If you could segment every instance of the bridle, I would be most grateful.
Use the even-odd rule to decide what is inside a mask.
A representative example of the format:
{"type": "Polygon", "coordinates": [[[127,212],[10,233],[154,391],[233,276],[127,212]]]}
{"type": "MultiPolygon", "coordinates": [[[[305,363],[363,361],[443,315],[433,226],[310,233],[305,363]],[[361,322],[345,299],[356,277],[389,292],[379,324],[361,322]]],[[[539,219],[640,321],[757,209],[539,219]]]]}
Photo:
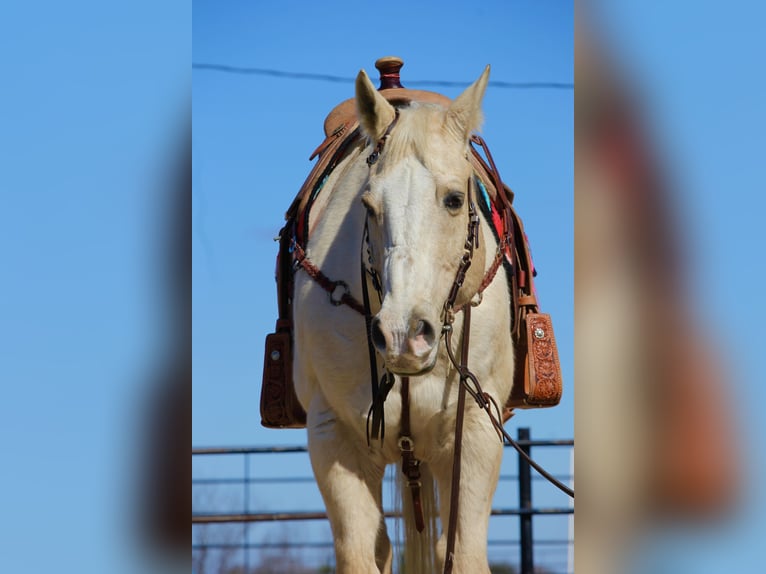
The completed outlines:
{"type": "MultiPolygon", "coordinates": [[[[455,546],[461,467],[462,439],[466,394],[470,394],[480,408],[486,412],[501,441],[506,440],[534,468],[555,486],[574,499],[574,492],[540,467],[504,429],[500,410],[494,398],[483,390],[478,379],[468,367],[468,354],[470,339],[471,307],[481,304],[483,291],[491,284],[502,262],[506,248],[514,243],[507,222],[499,239],[496,256],[484,276],[476,293],[460,306],[454,307],[473,259],[474,252],[479,246],[479,218],[473,199],[472,177],[467,184],[468,222],[464,249],[448,296],[443,306],[442,331],[449,360],[459,375],[458,397],[455,429],[451,495],[444,574],[452,573],[455,546]],[[458,312],[463,312],[463,325],[458,358],[453,350],[453,326],[458,312]]],[[[377,352],[374,346],[371,333],[372,315],[368,279],[382,302],[382,290],[379,275],[373,265],[372,252],[369,240],[369,222],[366,216],[362,237],[361,264],[362,301],[355,300],[344,280],[330,280],[310,261],[297,241],[292,240],[293,254],[296,268],[301,267],[327,292],[333,305],[346,305],[365,317],[371,380],[372,402],[367,419],[367,441],[384,439],[384,402],[395,382],[395,375],[386,368],[378,380],[377,352]]],[[[401,376],[402,410],[397,444],[402,458],[402,470],[411,491],[417,531],[422,531],[425,524],[420,496],[420,461],[414,457],[414,443],[410,432],[409,399],[409,376],[401,376]]],[[[377,163],[388,139],[399,118],[399,110],[395,108],[395,116],[365,161],[370,168],[377,163]]],[[[503,186],[494,168],[491,173],[500,194],[503,186]]]]}

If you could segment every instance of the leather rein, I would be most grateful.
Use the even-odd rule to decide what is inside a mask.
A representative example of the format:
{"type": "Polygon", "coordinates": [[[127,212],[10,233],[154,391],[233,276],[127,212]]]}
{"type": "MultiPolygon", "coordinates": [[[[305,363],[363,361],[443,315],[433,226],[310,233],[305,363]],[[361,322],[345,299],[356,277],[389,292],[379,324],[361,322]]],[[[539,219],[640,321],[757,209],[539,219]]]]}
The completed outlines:
{"type": "MultiPolygon", "coordinates": [[[[449,359],[459,375],[459,382],[455,432],[449,519],[445,560],[443,574],[450,574],[453,568],[459,498],[463,428],[466,394],[470,394],[480,408],[486,412],[501,441],[506,440],[534,468],[555,486],[574,499],[574,492],[539,466],[503,428],[501,411],[494,398],[483,390],[477,378],[468,367],[468,354],[470,338],[471,307],[481,304],[483,291],[491,284],[505,256],[507,246],[513,246],[512,230],[507,216],[494,260],[486,272],[476,294],[465,304],[456,308],[455,302],[472,262],[474,250],[479,244],[479,217],[473,201],[471,179],[468,180],[467,189],[469,223],[463,253],[447,299],[444,304],[442,332],[449,359]],[[452,345],[453,325],[457,313],[463,311],[463,326],[460,344],[460,357],[456,356],[452,345]]],[[[292,239],[294,266],[303,268],[314,281],[328,293],[331,303],[336,306],[345,305],[365,317],[371,377],[372,402],[367,419],[367,439],[383,440],[385,427],[383,404],[396,379],[385,367],[383,376],[378,380],[377,354],[371,338],[372,315],[368,284],[369,279],[382,302],[380,278],[374,268],[369,243],[368,221],[366,217],[361,249],[367,251],[367,263],[362,253],[361,260],[362,291],[363,301],[359,302],[350,292],[348,284],[341,280],[331,280],[308,259],[304,250],[296,240],[292,239]]],[[[401,376],[401,393],[402,407],[398,443],[402,459],[402,470],[411,491],[417,531],[422,532],[425,524],[420,493],[420,461],[414,457],[414,442],[410,434],[409,377],[401,376]]],[[[488,149],[481,138],[473,136],[472,141],[482,146],[489,162],[489,166],[472,150],[491,176],[499,194],[504,194],[502,182],[488,149]]],[[[395,117],[366,160],[370,168],[377,162],[388,138],[400,116],[397,108],[395,117]]],[[[503,198],[503,203],[508,204],[507,198],[503,198]]]]}

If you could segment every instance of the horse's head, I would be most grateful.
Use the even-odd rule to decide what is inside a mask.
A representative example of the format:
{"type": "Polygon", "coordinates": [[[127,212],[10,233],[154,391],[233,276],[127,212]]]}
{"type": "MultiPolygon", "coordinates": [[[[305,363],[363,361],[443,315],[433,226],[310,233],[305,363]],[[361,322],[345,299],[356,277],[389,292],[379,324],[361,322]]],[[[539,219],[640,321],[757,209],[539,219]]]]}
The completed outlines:
{"type": "MultiPolygon", "coordinates": [[[[469,205],[475,201],[468,144],[471,133],[481,123],[481,103],[490,73],[488,66],[481,76],[445,109],[439,105],[414,103],[396,110],[375,88],[364,71],[359,72],[356,83],[356,104],[361,128],[373,147],[380,148],[380,156],[370,167],[369,179],[361,199],[368,213],[369,245],[372,265],[380,274],[383,299],[381,309],[372,322],[372,339],[376,348],[385,358],[387,368],[395,373],[412,375],[430,370],[435,364],[444,308],[466,248],[469,225],[469,205]]],[[[456,306],[466,303],[477,292],[484,270],[484,239],[480,238],[471,266],[455,301],[456,306]]]]}

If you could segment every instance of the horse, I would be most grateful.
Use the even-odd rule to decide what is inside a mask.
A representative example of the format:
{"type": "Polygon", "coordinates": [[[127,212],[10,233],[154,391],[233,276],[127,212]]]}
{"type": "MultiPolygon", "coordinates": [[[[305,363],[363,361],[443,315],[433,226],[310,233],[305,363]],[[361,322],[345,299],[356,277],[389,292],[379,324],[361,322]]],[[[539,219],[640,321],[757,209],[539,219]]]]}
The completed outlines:
{"type": "MultiPolygon", "coordinates": [[[[458,336],[464,328],[464,313],[451,313],[445,303],[451,295],[454,308],[471,307],[470,343],[466,358],[484,391],[501,406],[510,394],[514,368],[509,287],[501,278],[482,286],[482,280],[496,258],[498,241],[485,217],[476,217],[477,185],[469,154],[470,137],[482,124],[482,102],[489,76],[488,65],[478,79],[446,106],[426,101],[393,106],[373,85],[363,69],[354,82],[356,113],[363,138],[334,168],[321,189],[326,202],[312,228],[304,256],[325,276],[334,280],[331,290],[299,269],[294,278],[294,385],[299,400],[307,414],[308,446],[312,468],[327,510],[333,535],[337,573],[376,574],[392,572],[393,555],[382,506],[382,481],[385,469],[401,457],[402,381],[408,380],[410,446],[420,464],[420,486],[426,520],[423,532],[417,534],[407,496],[403,496],[406,528],[405,567],[408,573],[428,573],[443,568],[447,543],[446,527],[437,533],[436,515],[444,526],[448,524],[460,376],[449,356],[462,353],[461,339],[442,336],[448,328],[458,336]],[[390,377],[378,439],[369,437],[371,353],[380,362],[378,376],[390,377]],[[472,262],[457,293],[451,293],[469,242],[474,242],[472,262]],[[369,300],[367,321],[349,305],[338,305],[342,295],[369,300]],[[476,238],[470,238],[470,221],[477,221],[476,238]]],[[[467,401],[463,414],[462,459],[454,554],[450,557],[455,573],[488,573],[487,537],[492,498],[498,482],[503,447],[490,420],[477,403],[467,401]]]]}

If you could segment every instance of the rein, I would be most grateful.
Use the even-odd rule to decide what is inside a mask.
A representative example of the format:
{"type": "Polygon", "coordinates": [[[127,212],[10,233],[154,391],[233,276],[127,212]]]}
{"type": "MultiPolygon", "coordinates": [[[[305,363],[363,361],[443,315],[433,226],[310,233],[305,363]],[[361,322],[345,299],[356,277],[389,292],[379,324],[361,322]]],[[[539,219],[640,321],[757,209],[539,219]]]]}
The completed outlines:
{"type": "Polygon", "coordinates": [[[444,321],[442,332],[445,336],[445,346],[451,361],[460,375],[455,427],[449,513],[444,570],[444,574],[450,574],[453,568],[456,539],[461,471],[463,423],[464,422],[466,393],[467,387],[463,382],[468,372],[468,355],[470,331],[471,307],[470,301],[463,308],[464,317],[462,334],[460,363],[456,362],[452,349],[451,333],[455,316],[453,307],[459,291],[463,284],[467,272],[471,265],[474,251],[479,245],[479,221],[471,195],[470,178],[468,184],[469,217],[468,230],[462,258],[451,289],[444,306],[444,321]]]}
{"type": "MultiPolygon", "coordinates": [[[[368,275],[371,277],[380,301],[382,301],[382,293],[379,276],[375,270],[371,268],[368,271],[362,256],[361,261],[361,277],[363,296],[363,301],[370,369],[372,396],[372,404],[368,412],[366,433],[368,446],[370,445],[370,438],[383,440],[385,434],[384,403],[395,382],[395,376],[387,369],[379,382],[377,378],[377,353],[371,338],[371,329],[372,317],[367,280],[368,275]]],[[[367,245],[368,262],[372,264],[372,256],[369,247],[369,232],[368,221],[366,217],[362,242],[362,246],[367,245]]]]}

